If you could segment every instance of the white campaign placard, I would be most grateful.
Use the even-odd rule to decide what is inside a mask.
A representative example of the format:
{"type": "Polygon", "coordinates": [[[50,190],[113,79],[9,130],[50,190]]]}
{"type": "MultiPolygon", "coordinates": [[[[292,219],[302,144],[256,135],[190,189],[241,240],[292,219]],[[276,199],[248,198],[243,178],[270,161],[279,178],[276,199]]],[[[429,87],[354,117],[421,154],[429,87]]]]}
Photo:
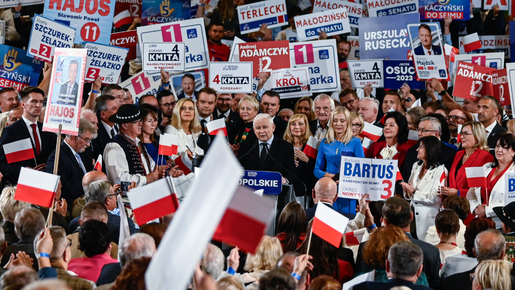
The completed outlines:
{"type": "Polygon", "coordinates": [[[239,61],[239,46],[238,44],[242,43],[246,43],[245,41],[235,36],[232,45],[231,52],[229,58],[229,62],[235,62],[239,61]]]}
{"type": "Polygon", "coordinates": [[[73,28],[45,18],[39,15],[35,14],[29,44],[27,51],[27,55],[28,55],[46,62],[51,62],[53,57],[55,48],[69,48],[73,47],[74,40],[76,31],[73,28]]]}
{"type": "Polygon", "coordinates": [[[209,87],[217,91],[217,93],[252,93],[252,82],[253,62],[211,62],[209,66],[209,87]]]}
{"type": "MultiPolygon", "coordinates": [[[[496,51],[505,53],[505,58],[510,58],[510,35],[480,35],[479,37],[482,47],[474,52],[479,52],[480,53],[487,49],[492,49],[496,51]]],[[[463,37],[459,37],[459,54],[465,54],[463,42],[463,37]]],[[[472,51],[470,54],[474,54],[472,51]]]]}
{"type": "MultiPolygon", "coordinates": [[[[500,69],[504,68],[504,59],[505,61],[504,53],[500,52],[494,52],[490,53],[466,54],[459,54],[455,55],[455,59],[454,63],[456,64],[460,61],[462,61],[495,69],[500,69]]],[[[457,65],[454,65],[454,70],[451,75],[453,82],[455,77],[457,69],[457,65]]]]}
{"type": "Polygon", "coordinates": [[[167,71],[181,72],[184,71],[185,65],[185,47],[184,43],[144,43],[143,48],[142,57],[143,71],[160,71],[161,68],[167,71]]]}
{"type": "Polygon", "coordinates": [[[141,72],[128,79],[120,84],[119,85],[123,88],[127,88],[132,95],[134,99],[134,103],[137,103],[140,97],[147,94],[157,95],[158,89],[160,85],[161,79],[160,74],[154,75],[148,75],[146,72],[142,71],[141,72]]]}
{"type": "Polygon", "coordinates": [[[271,90],[275,91],[280,94],[281,99],[298,97],[309,96],[312,94],[310,89],[308,73],[308,68],[304,67],[300,68],[296,68],[284,69],[275,70],[271,72],[270,83],[271,90]]]}
{"type": "Polygon", "coordinates": [[[504,205],[508,205],[510,203],[515,201],[515,173],[514,171],[510,169],[507,173],[506,171],[505,184],[506,193],[505,196],[504,205]]]}
{"type": "Polygon", "coordinates": [[[413,13],[417,13],[419,6],[419,0],[405,0],[401,1],[375,0],[368,0],[366,3],[368,9],[369,17],[375,17],[388,16],[400,14],[413,13]]]}
{"type": "MultiPolygon", "coordinates": [[[[508,79],[509,92],[515,92],[515,63],[507,63],[506,66],[507,75],[508,79]]],[[[512,108],[515,104],[515,93],[510,93],[512,108]]]]}
{"type": "Polygon", "coordinates": [[[347,40],[351,45],[351,50],[349,54],[348,60],[359,60],[360,58],[359,49],[360,51],[359,36],[349,36],[348,35],[347,40]]]}
{"type": "Polygon", "coordinates": [[[354,3],[342,0],[315,0],[313,10],[314,13],[337,9],[344,7],[346,8],[348,13],[350,26],[353,27],[358,28],[359,24],[359,19],[367,16],[367,12],[364,4],[354,3]]]}
{"type": "Polygon", "coordinates": [[[434,78],[441,80],[448,80],[448,74],[443,47],[440,27],[438,22],[433,22],[431,23],[423,23],[409,24],[407,25],[412,51],[417,77],[422,80],[428,80],[434,78]]]}
{"type": "Polygon", "coordinates": [[[23,6],[36,5],[40,4],[44,4],[46,2],[43,0],[4,0],[0,1],[0,8],[5,8],[19,6],[17,5],[21,2],[22,7],[23,6]]]}
{"type": "Polygon", "coordinates": [[[514,1],[512,0],[483,0],[483,9],[487,10],[491,10],[493,5],[498,4],[501,11],[508,11],[509,9],[508,1],[514,1]]]}
{"type": "Polygon", "coordinates": [[[96,78],[100,77],[103,84],[117,83],[123,66],[128,53],[130,49],[91,43],[86,43],[84,48],[88,50],[88,54],[87,61],[85,81],[88,82],[94,82],[96,78]]]}
{"type": "Polygon", "coordinates": [[[241,34],[245,34],[258,31],[262,24],[266,24],[268,28],[280,27],[286,25],[288,22],[286,5],[284,0],[271,0],[267,1],[261,1],[246,5],[237,5],[238,17],[241,34]]]}
{"type": "Polygon", "coordinates": [[[361,199],[365,193],[369,193],[371,201],[386,200],[394,195],[398,160],[382,159],[359,158],[342,156],[341,162],[339,183],[338,190],[338,196],[343,198],[356,199],[361,199]]]}
{"type": "Polygon", "coordinates": [[[312,93],[315,93],[331,91],[339,91],[340,89],[339,69],[337,59],[337,53],[336,40],[332,39],[324,40],[296,43],[290,43],[289,49],[291,66],[295,68],[300,67],[304,67],[308,68],[309,78],[312,93]]]}
{"type": "Polygon", "coordinates": [[[374,88],[379,88],[383,87],[384,81],[383,63],[382,60],[361,60],[359,61],[348,61],[348,67],[352,82],[354,88],[362,88],[366,86],[366,85],[370,85],[374,88]]]}
{"type": "Polygon", "coordinates": [[[319,33],[324,30],[328,36],[338,35],[351,32],[348,13],[346,8],[344,7],[338,9],[304,15],[295,17],[295,23],[299,40],[302,41],[310,40],[319,38],[319,33]]]}
{"type": "Polygon", "coordinates": [[[176,22],[166,23],[154,25],[140,26],[137,29],[138,38],[140,45],[140,51],[143,51],[143,43],[152,42],[181,42],[185,44],[185,71],[190,71],[207,68],[209,63],[209,50],[207,44],[207,38],[203,18],[197,18],[176,22]]]}

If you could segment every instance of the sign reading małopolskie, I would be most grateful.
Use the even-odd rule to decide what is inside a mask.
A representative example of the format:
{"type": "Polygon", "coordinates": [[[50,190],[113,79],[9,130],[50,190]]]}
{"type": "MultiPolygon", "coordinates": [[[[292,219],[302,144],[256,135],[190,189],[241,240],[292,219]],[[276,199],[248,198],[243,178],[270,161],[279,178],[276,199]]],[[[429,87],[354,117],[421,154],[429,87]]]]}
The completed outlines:
{"type": "Polygon", "coordinates": [[[143,49],[142,56],[143,70],[148,72],[155,71],[160,71],[161,68],[167,71],[177,71],[181,72],[184,71],[185,65],[185,57],[184,55],[185,47],[184,43],[143,43],[143,49]]]}
{"type": "Polygon", "coordinates": [[[313,13],[301,16],[296,16],[294,20],[296,27],[299,41],[305,41],[319,38],[320,31],[325,31],[328,36],[338,35],[350,32],[349,16],[346,7],[317,13],[313,13]]]}
{"type": "Polygon", "coordinates": [[[440,28],[438,23],[419,23],[417,24],[409,24],[407,25],[411,43],[414,62],[418,79],[425,80],[435,78],[442,80],[448,79],[448,74],[442,42],[440,37],[440,28]]]}
{"type": "Polygon", "coordinates": [[[137,103],[140,97],[144,95],[149,94],[156,96],[159,85],[160,85],[161,78],[160,74],[151,76],[152,75],[147,75],[143,70],[141,72],[128,79],[119,85],[123,88],[125,88],[129,90],[134,99],[134,103],[137,103]]]}
{"type": "Polygon", "coordinates": [[[440,20],[444,19],[449,16],[453,19],[460,20],[470,20],[470,0],[447,0],[443,1],[425,0],[419,0],[419,11],[421,19],[426,20],[440,20]]]}
{"type": "Polygon", "coordinates": [[[131,60],[136,58],[136,47],[138,43],[137,40],[137,34],[136,30],[133,30],[129,31],[116,33],[112,33],[111,36],[110,46],[116,46],[126,48],[129,50],[126,58],[127,60],[131,60]]]}
{"type": "Polygon", "coordinates": [[[338,190],[338,196],[343,198],[356,199],[361,199],[365,193],[368,193],[371,201],[386,200],[394,195],[398,160],[359,158],[342,156],[341,162],[339,183],[338,190]]]}
{"type": "Polygon", "coordinates": [[[368,0],[366,4],[368,8],[369,17],[379,17],[410,13],[418,13],[418,4],[419,4],[418,0],[368,0]]]}
{"type": "Polygon", "coordinates": [[[286,5],[284,0],[271,0],[267,1],[263,1],[250,4],[237,6],[239,24],[241,33],[245,34],[258,31],[262,24],[266,24],[268,28],[280,27],[288,23],[287,10],[286,5]]]}
{"type": "Polygon", "coordinates": [[[257,77],[258,73],[263,72],[269,72],[273,70],[285,68],[290,68],[289,43],[286,39],[282,41],[270,41],[264,42],[242,43],[239,44],[239,60],[252,62],[254,63],[253,70],[253,77],[257,77]]]}
{"type": "Polygon", "coordinates": [[[313,8],[313,12],[322,12],[327,10],[331,10],[338,9],[344,7],[347,9],[349,20],[350,26],[353,27],[358,28],[359,23],[359,19],[367,15],[366,9],[363,4],[355,3],[350,2],[342,0],[315,0],[313,8]]]}
{"type": "Polygon", "coordinates": [[[117,83],[129,49],[90,43],[86,43],[84,48],[88,50],[87,64],[86,69],[86,74],[85,78],[86,82],[94,82],[96,78],[100,77],[103,84],[117,83]]]}
{"type": "Polygon", "coordinates": [[[75,35],[75,29],[48,19],[36,14],[33,21],[34,21],[31,33],[29,44],[27,51],[27,55],[40,59],[46,62],[51,62],[53,57],[55,48],[70,48],[73,46],[75,35]]]}
{"type": "Polygon", "coordinates": [[[141,26],[137,28],[137,32],[140,45],[140,50],[143,51],[143,43],[148,42],[183,42],[185,45],[185,56],[186,62],[185,67],[185,71],[189,71],[207,68],[209,61],[209,56],[205,28],[203,18],[198,19],[194,19],[177,22],[158,24],[157,25],[141,26]]]}
{"type": "MultiPolygon", "coordinates": [[[[482,47],[479,49],[469,52],[469,54],[482,53],[488,49],[492,49],[498,52],[503,52],[506,58],[510,58],[510,35],[480,35],[479,37],[482,47]]],[[[460,54],[465,54],[463,42],[463,37],[459,37],[459,44],[460,54]]]]}
{"type": "Polygon", "coordinates": [[[290,43],[290,60],[292,68],[303,67],[308,67],[311,89],[312,93],[332,91],[339,91],[340,89],[339,70],[337,60],[337,53],[336,42],[333,38],[329,40],[323,40],[299,43],[290,43]]]}
{"type": "Polygon", "coordinates": [[[415,13],[392,16],[386,16],[379,19],[371,17],[360,19],[359,31],[360,59],[386,58],[391,59],[407,59],[409,49],[411,49],[409,37],[406,26],[410,23],[419,23],[419,14],[415,13]]]}
{"type": "Polygon", "coordinates": [[[495,70],[492,74],[492,78],[494,97],[499,101],[501,105],[505,106],[506,105],[511,105],[510,91],[509,88],[507,71],[505,68],[500,70],[495,70]]]}
{"type": "Polygon", "coordinates": [[[271,90],[275,91],[281,95],[281,99],[298,97],[305,96],[311,96],[311,92],[309,82],[308,69],[304,67],[300,68],[296,68],[284,69],[276,70],[272,71],[270,79],[271,83],[270,84],[271,90]]]}
{"type": "Polygon", "coordinates": [[[383,87],[383,64],[382,60],[362,60],[358,61],[348,61],[348,65],[349,71],[354,88],[362,88],[366,86],[366,85],[370,85],[374,88],[378,88],[383,87]]]}
{"type": "Polygon", "coordinates": [[[51,80],[49,88],[48,98],[43,127],[43,131],[52,132],[58,132],[59,125],[62,125],[62,134],[73,135],[78,135],[82,97],[87,56],[87,49],[67,49],[57,48],[55,51],[52,69],[51,80]]]}
{"type": "Polygon", "coordinates": [[[458,89],[453,92],[453,96],[477,101],[484,95],[493,95],[494,93],[493,89],[492,74],[494,70],[490,68],[461,61],[457,62],[457,72],[454,85],[458,89]]]}
{"type": "Polygon", "coordinates": [[[25,50],[5,45],[0,45],[0,55],[4,55],[3,63],[0,67],[0,88],[14,87],[18,91],[27,86],[37,86],[42,64],[42,62],[36,59],[27,56],[25,50]]]}
{"type": "Polygon", "coordinates": [[[211,62],[209,66],[209,87],[214,89],[219,93],[252,93],[252,71],[253,62],[211,62]]]}
{"type": "Polygon", "coordinates": [[[405,82],[409,85],[411,89],[425,89],[425,83],[421,82],[416,79],[416,74],[414,66],[412,61],[406,60],[383,60],[384,76],[384,89],[399,89],[405,82]]]}
{"type": "Polygon", "coordinates": [[[50,0],[45,1],[44,12],[45,17],[69,26],[76,29],[77,33],[75,39],[75,43],[81,44],[87,42],[93,42],[108,45],[110,41],[110,37],[114,13],[115,1],[109,0],[97,0],[92,1],[74,0],[50,0]]]}

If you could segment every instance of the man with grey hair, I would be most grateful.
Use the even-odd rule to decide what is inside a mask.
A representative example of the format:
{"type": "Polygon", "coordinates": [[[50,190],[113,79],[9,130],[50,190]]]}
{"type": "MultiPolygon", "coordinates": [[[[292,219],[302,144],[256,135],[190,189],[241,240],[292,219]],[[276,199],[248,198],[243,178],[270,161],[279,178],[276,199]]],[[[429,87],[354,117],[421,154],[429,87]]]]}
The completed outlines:
{"type": "Polygon", "coordinates": [[[1,276],[1,289],[22,289],[26,285],[28,285],[38,280],[38,275],[35,270],[29,267],[25,266],[18,266],[10,269],[1,276]]]}
{"type": "Polygon", "coordinates": [[[335,108],[335,104],[333,99],[329,95],[325,94],[319,94],[314,100],[312,109],[315,113],[316,119],[310,122],[310,130],[314,137],[321,141],[326,137],[328,129],[330,117],[332,112],[335,108]]]}
{"type": "Polygon", "coordinates": [[[223,271],[224,267],[224,255],[221,249],[215,245],[209,243],[205,251],[204,255],[201,261],[201,264],[207,273],[210,274],[213,279],[217,280],[217,279],[223,271]]]}
{"type": "Polygon", "coordinates": [[[365,97],[359,101],[359,106],[358,113],[362,116],[364,121],[380,127],[384,127],[384,125],[380,122],[377,119],[379,107],[379,101],[376,99],[369,97],[365,97]]]}
{"type": "MultiPolygon", "coordinates": [[[[65,139],[61,142],[60,151],[59,165],[57,174],[61,177],[62,190],[61,195],[65,200],[68,206],[68,211],[71,213],[73,203],[75,199],[85,195],[81,183],[85,174],[93,169],[93,165],[92,160],[87,158],[83,153],[91,145],[91,141],[97,137],[97,131],[95,126],[85,119],[81,118],[79,122],[79,131],[77,136],[67,135],[65,139]]],[[[54,150],[50,155],[46,163],[46,172],[53,173],[56,151],[54,150]]]]}
{"type": "Polygon", "coordinates": [[[104,148],[119,131],[118,125],[108,119],[112,116],[117,113],[119,106],[116,98],[110,95],[102,95],[96,99],[95,104],[95,112],[99,121],[98,124],[98,135],[96,139],[94,139],[92,143],[94,151],[93,154],[94,158],[100,154],[103,154],[104,148]]]}

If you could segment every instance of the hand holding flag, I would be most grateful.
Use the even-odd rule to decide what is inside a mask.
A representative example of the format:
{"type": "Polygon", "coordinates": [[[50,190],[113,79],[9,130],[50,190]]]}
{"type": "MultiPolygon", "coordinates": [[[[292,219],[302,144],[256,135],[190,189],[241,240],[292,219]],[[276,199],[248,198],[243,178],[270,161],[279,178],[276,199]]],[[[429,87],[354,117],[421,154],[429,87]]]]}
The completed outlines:
{"type": "Polygon", "coordinates": [[[23,167],[21,169],[17,187],[15,193],[14,199],[45,207],[52,207],[55,194],[57,191],[60,176],[23,167]]]}
{"type": "Polygon", "coordinates": [[[220,131],[224,133],[222,134],[227,137],[227,131],[226,126],[225,119],[221,118],[222,119],[217,119],[207,123],[206,125],[209,135],[218,135],[216,134],[220,131]]]}
{"type": "Polygon", "coordinates": [[[315,159],[317,158],[318,150],[320,143],[320,141],[314,137],[312,136],[310,136],[306,145],[303,151],[307,156],[313,159],[315,159]]]}
{"type": "Polygon", "coordinates": [[[158,154],[161,155],[166,155],[168,156],[177,155],[178,150],[179,140],[178,136],[173,134],[164,134],[160,136],[158,154]]]}
{"type": "Polygon", "coordinates": [[[3,145],[4,152],[6,156],[6,159],[9,164],[16,162],[23,161],[35,158],[34,150],[30,138],[26,138],[18,141],[12,142],[8,144],[3,145]]]}

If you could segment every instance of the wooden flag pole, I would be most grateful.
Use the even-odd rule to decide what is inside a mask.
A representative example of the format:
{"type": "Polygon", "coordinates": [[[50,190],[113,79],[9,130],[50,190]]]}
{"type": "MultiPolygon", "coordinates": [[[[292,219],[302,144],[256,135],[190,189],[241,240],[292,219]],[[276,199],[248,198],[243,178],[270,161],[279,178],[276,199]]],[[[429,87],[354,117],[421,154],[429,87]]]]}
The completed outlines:
{"type": "Polygon", "coordinates": [[[313,232],[312,227],[309,235],[307,248],[306,253],[307,256],[309,256],[309,253],[311,242],[313,232]]]}
{"type": "MultiPolygon", "coordinates": [[[[58,169],[60,153],[60,146],[62,135],[61,137],[62,124],[59,124],[57,136],[57,140],[56,144],[54,164],[53,173],[54,175],[58,175],[58,169]]],[[[52,201],[51,207],[49,209],[47,220],[47,227],[52,226],[53,213],[55,206],[55,201],[56,200],[52,201]]],[[[58,184],[56,190],[56,192],[58,188],[58,184]]]]}

